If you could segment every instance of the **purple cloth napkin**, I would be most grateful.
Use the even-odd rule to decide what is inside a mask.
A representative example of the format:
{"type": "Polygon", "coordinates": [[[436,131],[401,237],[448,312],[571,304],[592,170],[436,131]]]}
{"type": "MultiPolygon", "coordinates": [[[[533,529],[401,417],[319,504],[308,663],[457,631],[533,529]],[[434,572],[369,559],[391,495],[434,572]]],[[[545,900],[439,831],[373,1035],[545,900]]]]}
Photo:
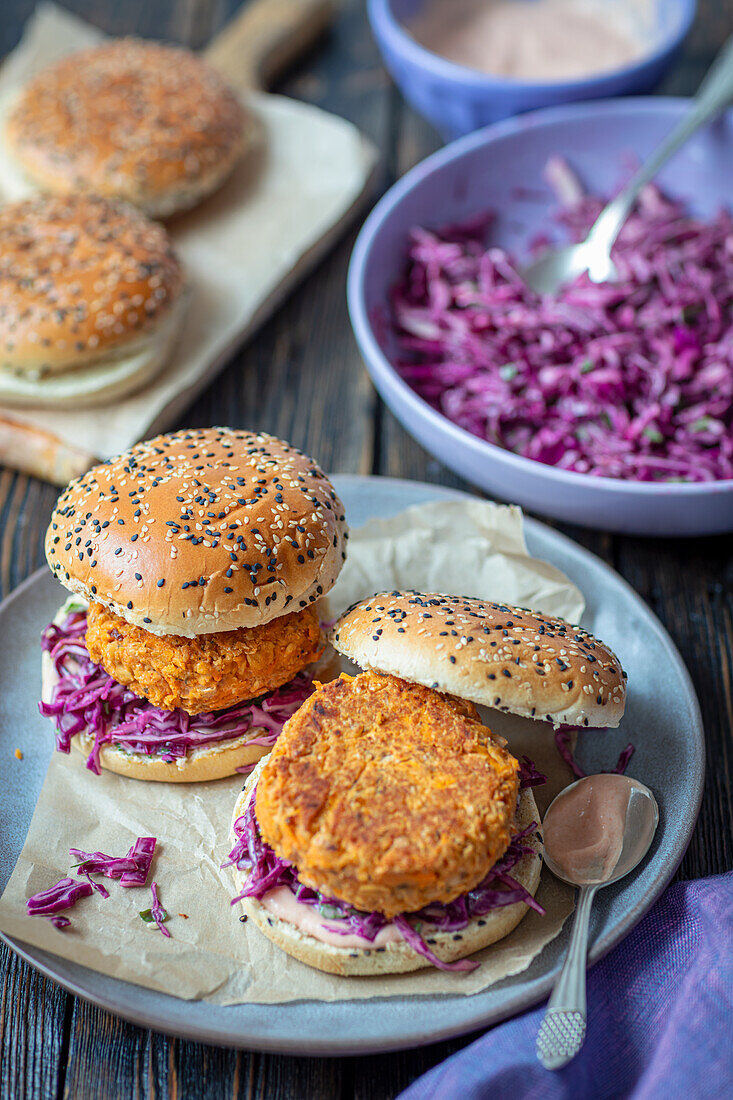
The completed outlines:
{"type": "Polygon", "coordinates": [[[536,1060],[535,1041],[545,1006],[493,1028],[472,1044],[420,1078],[402,1094],[402,1100],[545,1100],[631,1097],[635,1100],[665,1100],[733,1097],[733,873],[673,885],[623,942],[588,973],[588,1028],[585,1046],[578,1057],[562,1071],[545,1071],[536,1060]]]}

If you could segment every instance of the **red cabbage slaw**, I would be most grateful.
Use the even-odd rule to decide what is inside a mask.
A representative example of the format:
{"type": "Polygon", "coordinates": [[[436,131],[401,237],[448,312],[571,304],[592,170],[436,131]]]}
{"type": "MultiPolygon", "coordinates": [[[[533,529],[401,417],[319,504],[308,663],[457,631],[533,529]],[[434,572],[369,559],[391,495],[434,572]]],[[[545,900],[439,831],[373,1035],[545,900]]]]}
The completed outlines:
{"type": "Polygon", "coordinates": [[[430,948],[436,942],[429,932],[460,932],[474,919],[482,917],[492,910],[522,901],[542,915],[545,911],[535,898],[509,873],[523,857],[536,851],[526,840],[539,827],[535,822],[514,836],[503,856],[475,888],[447,904],[433,903],[414,913],[400,915],[390,920],[378,912],[363,912],[335,898],[329,898],[299,882],[296,868],[289,862],[279,857],[262,838],[255,812],[256,786],[244,812],[235,820],[233,827],[237,840],[224,867],[235,865],[248,875],[243,890],[232,901],[232,905],[247,897],[259,899],[275,887],[285,887],[291,890],[297,901],[314,907],[329,920],[339,920],[340,926],[326,924],[329,931],[344,935],[357,935],[372,943],[381,928],[390,923],[394,924],[406,942],[433,965],[442,970],[473,971],[480,963],[465,959],[446,964],[430,948]]]}
{"type": "Polygon", "coordinates": [[[70,855],[79,860],[77,874],[102,874],[109,879],[119,879],[121,886],[126,888],[144,886],[147,880],[156,846],[156,837],[139,837],[124,857],[112,857],[100,852],[85,852],[76,848],[70,849],[70,855]]]}
{"type": "Polygon", "coordinates": [[[59,678],[53,689],[51,701],[39,703],[40,713],[55,720],[57,750],[68,753],[73,735],[81,733],[93,736],[94,742],[85,766],[100,775],[99,753],[101,746],[111,744],[125,752],[160,756],[166,763],[184,757],[189,749],[229,741],[247,734],[251,730],[262,730],[261,734],[249,739],[249,743],[268,747],[274,744],[285,722],[314,690],[313,679],[305,672],[298,673],[291,681],[260,699],[193,716],[180,708],[170,711],[160,709],[116,681],[99,665],[91,661],[85,645],[86,615],[85,611],[73,611],[60,625],[50,624],[42,635],[42,648],[49,654],[59,678]]]}
{"type": "MultiPolygon", "coordinates": [[[[555,731],[555,743],[559,754],[577,779],[584,778],[588,775],[576,761],[570,746],[570,733],[577,727],[569,726],[560,726],[555,731]]],[[[635,746],[630,743],[620,753],[615,767],[611,770],[611,774],[624,774],[635,751],[635,746]]]]}
{"type": "Polygon", "coordinates": [[[124,857],[112,857],[100,852],[89,853],[73,847],[68,853],[79,861],[76,865],[78,876],[83,876],[87,882],[79,882],[72,878],[64,878],[50,888],[30,897],[26,903],[28,916],[42,915],[47,917],[59,930],[71,926],[70,918],[58,914],[75,905],[77,901],[97,891],[105,900],[110,894],[103,885],[91,878],[92,874],[101,874],[110,879],[119,879],[121,887],[145,886],[156,845],[156,837],[139,837],[124,857]]]}
{"type": "Polygon", "coordinates": [[[51,887],[32,896],[26,902],[28,916],[47,916],[57,928],[69,927],[71,921],[66,917],[55,919],[61,911],[73,907],[79,899],[92,895],[94,885],[91,881],[81,882],[72,878],[64,878],[51,887]]]}
{"type": "Polygon", "coordinates": [[[161,904],[157,892],[157,882],[151,883],[151,890],[153,902],[149,910],[144,911],[140,915],[145,919],[148,912],[150,915],[150,920],[154,922],[159,931],[167,938],[172,938],[170,932],[165,926],[164,921],[168,919],[168,914],[161,904]]]}
{"type": "MultiPolygon", "coordinates": [[[[396,341],[395,369],[423,399],[459,426],[492,443],[542,463],[593,476],[652,482],[701,482],[733,478],[733,219],[727,210],[704,222],[690,215],[684,202],[668,198],[652,185],[643,191],[612,252],[620,281],[594,285],[585,274],[565,287],[556,298],[538,295],[525,285],[507,252],[484,244],[492,214],[434,231],[416,227],[411,234],[405,274],[392,289],[389,326],[396,341]]],[[[547,174],[565,206],[556,219],[573,241],[582,240],[602,208],[603,199],[587,196],[566,163],[554,157],[547,174]]],[[[545,236],[535,246],[551,243],[545,236]]]]}
{"type": "Polygon", "coordinates": [[[519,762],[519,782],[520,790],[542,785],[547,781],[547,776],[538,771],[534,763],[528,756],[524,755],[519,762]]]}

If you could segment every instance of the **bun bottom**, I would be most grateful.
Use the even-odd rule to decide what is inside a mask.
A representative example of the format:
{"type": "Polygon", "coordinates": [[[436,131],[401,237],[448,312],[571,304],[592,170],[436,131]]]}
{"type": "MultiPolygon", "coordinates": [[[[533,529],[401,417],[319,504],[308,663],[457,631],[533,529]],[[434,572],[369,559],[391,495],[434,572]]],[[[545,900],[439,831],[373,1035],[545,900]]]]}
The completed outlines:
{"type": "MultiPolygon", "coordinates": [[[[100,748],[98,759],[102,768],[122,776],[144,781],[172,783],[189,783],[213,781],[235,775],[238,768],[258,761],[267,748],[259,745],[249,745],[246,740],[239,738],[234,741],[196,750],[195,756],[189,751],[186,756],[167,762],[158,757],[135,753],[129,753],[113,745],[105,745],[100,748]]],[[[71,739],[72,746],[88,758],[93,747],[94,739],[91,735],[81,733],[71,739]]]]}
{"type": "MultiPolygon", "coordinates": [[[[267,746],[249,744],[251,739],[246,736],[189,751],[183,757],[167,762],[158,757],[126,751],[114,745],[103,745],[99,751],[99,763],[102,768],[123,776],[145,781],[176,783],[208,782],[236,775],[238,768],[257,762],[270,751],[267,746]]],[[[308,667],[315,677],[323,681],[335,678],[340,672],[340,661],[332,646],[328,645],[318,661],[308,667]]],[[[42,652],[42,700],[50,703],[53,688],[57,680],[55,668],[48,653],[42,652]]],[[[70,744],[87,758],[93,749],[94,737],[90,734],[80,733],[72,737],[70,744]]],[[[255,730],[253,737],[259,736],[255,730]]]]}
{"type": "MultiPolygon", "coordinates": [[[[261,932],[288,955],[316,969],[340,976],[359,976],[404,973],[428,967],[432,964],[401,939],[375,948],[341,947],[328,944],[301,930],[294,924],[271,913],[256,899],[246,898],[239,903],[261,932]]],[[[434,932],[429,935],[431,949],[442,962],[453,962],[473,954],[506,937],[522,920],[529,908],[524,902],[519,902],[491,911],[481,918],[474,918],[461,933],[434,932]]],[[[512,871],[512,876],[534,897],[539,884],[542,866],[542,844],[538,835],[534,834],[526,840],[533,852],[524,856],[512,871]]],[[[516,822],[520,830],[541,819],[531,788],[520,793],[516,822]]],[[[243,813],[253,788],[265,763],[265,757],[248,779],[235,807],[233,821],[243,813]]],[[[238,891],[245,879],[235,865],[232,870],[238,891]]]]}
{"type": "Polygon", "coordinates": [[[135,346],[109,355],[95,363],[37,378],[31,372],[23,373],[0,369],[0,404],[12,407],[84,408],[104,404],[138,390],[163,370],[168,363],[179,335],[190,292],[184,290],[165,318],[135,346]]]}

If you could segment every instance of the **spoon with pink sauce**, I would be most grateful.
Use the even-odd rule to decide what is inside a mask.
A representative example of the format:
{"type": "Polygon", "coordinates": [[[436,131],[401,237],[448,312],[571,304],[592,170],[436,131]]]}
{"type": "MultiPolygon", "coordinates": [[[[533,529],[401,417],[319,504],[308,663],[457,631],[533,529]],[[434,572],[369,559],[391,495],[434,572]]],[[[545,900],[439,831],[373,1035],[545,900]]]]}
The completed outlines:
{"type": "Polygon", "coordinates": [[[586,1028],[586,972],[589,920],[593,900],[598,889],[617,881],[633,870],[648,852],[659,822],[659,810],[652,792],[641,782],[623,775],[604,773],[583,778],[564,789],[549,806],[543,821],[544,861],[555,876],[579,889],[575,918],[566,959],[549,1001],[537,1038],[537,1056],[546,1069],[561,1069],[576,1056],[584,1043],[586,1028]]]}

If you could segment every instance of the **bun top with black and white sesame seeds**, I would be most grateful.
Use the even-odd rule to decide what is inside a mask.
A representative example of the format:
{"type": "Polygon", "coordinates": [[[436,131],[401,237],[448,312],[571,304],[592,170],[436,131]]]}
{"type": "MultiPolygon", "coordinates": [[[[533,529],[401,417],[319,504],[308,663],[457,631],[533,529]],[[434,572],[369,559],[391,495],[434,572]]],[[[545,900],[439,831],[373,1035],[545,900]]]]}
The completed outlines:
{"type": "Polygon", "coordinates": [[[131,623],[156,634],[174,634],[188,637],[263,624],[281,615],[308,607],[331,589],[343,564],[348,533],[342,504],[328,478],[312,459],[287,443],[267,434],[223,428],[185,430],[157,437],[95,467],[71,483],[58,500],[46,536],[46,556],[53,573],[66,588],[103,605],[131,623]]]}
{"type": "Polygon", "coordinates": [[[583,628],[537,612],[473,598],[403,591],[381,592],[351,607],[335,624],[329,635],[334,648],[362,668],[384,672],[503,711],[562,725],[617,727],[625,709],[626,676],[615,653],[583,628]]]}
{"type": "Polygon", "coordinates": [[[167,319],[184,286],[183,268],[163,227],[154,223],[133,207],[87,195],[56,197],[42,197],[4,206],[0,212],[0,367],[11,372],[50,375],[90,365],[143,342],[151,330],[167,319]]]}
{"type": "Polygon", "coordinates": [[[44,190],[67,194],[81,189],[129,201],[158,217],[192,205],[220,184],[242,156],[255,123],[219,75],[187,49],[125,37],[75,53],[42,70],[23,90],[9,113],[4,137],[8,150],[30,180],[44,190]]]}

